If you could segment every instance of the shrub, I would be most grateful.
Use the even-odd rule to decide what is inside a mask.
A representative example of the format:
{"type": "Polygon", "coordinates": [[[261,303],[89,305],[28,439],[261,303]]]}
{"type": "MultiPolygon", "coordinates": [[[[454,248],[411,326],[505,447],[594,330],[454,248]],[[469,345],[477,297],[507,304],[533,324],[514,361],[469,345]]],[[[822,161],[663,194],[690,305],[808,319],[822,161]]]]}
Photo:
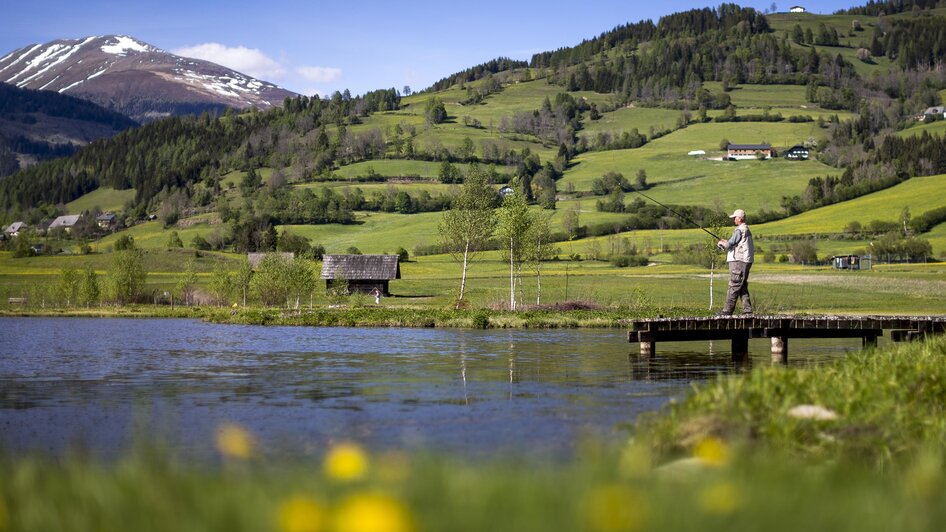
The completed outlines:
{"type": "Polygon", "coordinates": [[[620,255],[611,258],[611,264],[617,267],[631,267],[646,266],[649,262],[648,257],[636,255],[620,255]]]}

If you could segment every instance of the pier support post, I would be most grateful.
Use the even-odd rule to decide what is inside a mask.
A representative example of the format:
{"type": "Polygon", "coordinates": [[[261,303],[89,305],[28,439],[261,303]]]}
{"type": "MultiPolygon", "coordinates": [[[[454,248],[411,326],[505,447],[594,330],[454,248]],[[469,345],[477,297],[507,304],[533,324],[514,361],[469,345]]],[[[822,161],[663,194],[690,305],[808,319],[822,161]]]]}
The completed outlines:
{"type": "Polygon", "coordinates": [[[773,363],[780,364],[787,364],[788,360],[788,337],[784,337],[773,336],[771,339],[771,359],[773,363]]]}
{"type": "Polygon", "coordinates": [[[877,347],[878,340],[876,335],[870,335],[862,337],[862,347],[864,348],[877,347]]]}
{"type": "Polygon", "coordinates": [[[655,349],[655,342],[650,342],[640,341],[640,355],[643,357],[650,357],[654,355],[655,349]]]}
{"type": "Polygon", "coordinates": [[[745,330],[737,330],[733,332],[732,341],[732,359],[735,361],[741,361],[747,359],[749,352],[748,347],[749,335],[749,331],[745,330]]]}

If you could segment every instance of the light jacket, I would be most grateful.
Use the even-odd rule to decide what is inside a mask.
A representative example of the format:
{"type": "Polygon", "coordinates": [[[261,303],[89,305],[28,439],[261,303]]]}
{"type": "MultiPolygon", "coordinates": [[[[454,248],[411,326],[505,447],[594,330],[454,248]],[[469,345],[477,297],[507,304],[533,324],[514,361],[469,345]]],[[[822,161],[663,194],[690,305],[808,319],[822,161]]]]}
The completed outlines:
{"type": "Polygon", "coordinates": [[[727,262],[731,262],[735,261],[751,263],[754,261],[754,246],[752,236],[747,224],[743,223],[734,229],[733,235],[726,244],[727,254],[727,262]]]}

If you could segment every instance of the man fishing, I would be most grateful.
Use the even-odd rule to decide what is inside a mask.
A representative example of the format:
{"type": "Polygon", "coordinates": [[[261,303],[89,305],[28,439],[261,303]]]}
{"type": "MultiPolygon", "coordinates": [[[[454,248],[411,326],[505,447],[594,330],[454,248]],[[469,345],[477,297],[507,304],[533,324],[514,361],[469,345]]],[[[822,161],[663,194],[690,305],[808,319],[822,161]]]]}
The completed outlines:
{"type": "Polygon", "coordinates": [[[746,221],[746,215],[744,209],[737,209],[729,217],[733,219],[735,227],[732,237],[728,241],[720,239],[717,245],[722,249],[727,250],[727,260],[730,270],[730,277],[725,305],[719,315],[728,316],[733,314],[737,298],[742,298],[743,315],[752,315],[752,307],[748,287],[748,277],[754,258],[754,246],[752,236],[746,221]]]}
{"type": "Polygon", "coordinates": [[[691,219],[666,205],[643,193],[635,190],[636,193],[664,208],[668,211],[703,231],[717,240],[717,245],[720,249],[727,250],[727,259],[730,269],[730,278],[726,302],[724,308],[718,315],[729,316],[733,314],[737,297],[742,297],[743,315],[752,315],[752,308],[748,288],[748,276],[754,257],[754,246],[751,233],[745,221],[746,215],[744,209],[736,209],[730,217],[736,226],[732,236],[728,241],[722,239],[691,219]]]}

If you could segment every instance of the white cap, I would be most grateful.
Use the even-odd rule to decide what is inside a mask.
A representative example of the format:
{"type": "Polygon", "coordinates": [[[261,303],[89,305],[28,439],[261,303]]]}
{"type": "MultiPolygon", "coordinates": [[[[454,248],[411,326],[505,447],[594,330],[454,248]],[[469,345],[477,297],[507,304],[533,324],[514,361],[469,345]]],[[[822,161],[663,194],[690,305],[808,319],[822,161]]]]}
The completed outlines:
{"type": "Polygon", "coordinates": [[[734,218],[738,217],[744,219],[746,218],[746,214],[744,210],[742,209],[737,209],[728,217],[733,218],[734,218]]]}

